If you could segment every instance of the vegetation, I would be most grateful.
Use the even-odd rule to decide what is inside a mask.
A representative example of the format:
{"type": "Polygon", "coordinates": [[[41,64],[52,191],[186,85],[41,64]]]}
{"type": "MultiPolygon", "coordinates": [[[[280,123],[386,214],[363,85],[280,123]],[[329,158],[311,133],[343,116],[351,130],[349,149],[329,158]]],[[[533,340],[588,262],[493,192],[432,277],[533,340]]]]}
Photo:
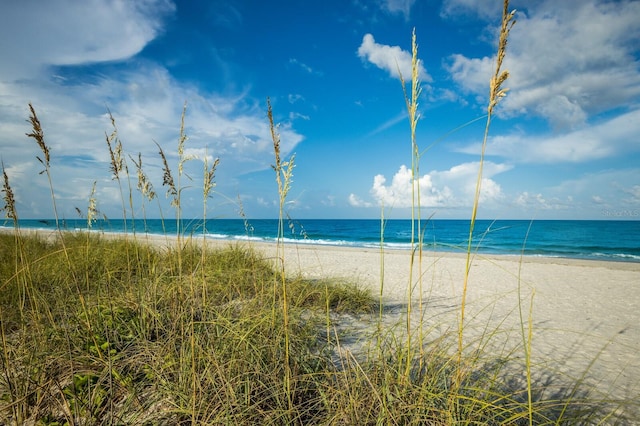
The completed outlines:
{"type": "MultiPolygon", "coordinates": [[[[495,355],[485,350],[464,352],[466,278],[457,333],[433,337],[407,313],[406,329],[385,323],[383,300],[355,286],[335,280],[310,281],[286,273],[282,237],[286,198],[292,183],[294,158],[282,159],[270,104],[268,110],[274,146],[276,182],[280,197],[278,241],[275,262],[262,257],[249,246],[232,245],[216,250],[202,240],[180,233],[158,245],[134,233],[120,238],[88,232],[64,232],[59,228],[49,235],[26,233],[20,229],[13,191],[3,165],[3,210],[14,225],[14,232],[0,234],[0,424],[77,425],[102,424],[420,424],[579,424],[626,423],[622,408],[635,402],[596,399],[581,391],[581,381],[555,384],[553,377],[532,377],[530,367],[531,323],[521,314],[524,357],[495,355]],[[351,327],[353,317],[373,325],[361,331],[351,327]]],[[[114,118],[110,115],[114,131],[106,137],[113,175],[120,189],[124,221],[133,220],[133,187],[114,118]]],[[[413,288],[419,288],[418,310],[423,313],[422,272],[412,273],[423,264],[419,188],[415,188],[410,280],[407,287],[407,309],[413,309],[413,288]]],[[[161,147],[164,179],[181,230],[181,167],[191,159],[183,155],[185,110],[180,125],[178,175],[173,173],[161,147]]],[[[414,141],[418,114],[417,47],[415,33],[412,45],[414,69],[410,93],[405,93],[411,128],[413,174],[418,175],[421,152],[414,141]]],[[[488,108],[487,127],[507,75],[500,69],[513,16],[505,2],[500,50],[488,108]]],[[[29,104],[33,138],[42,152],[38,158],[49,181],[54,213],[56,208],[51,175],[50,151],[34,107],[29,104]]],[[[139,196],[149,203],[157,194],[144,172],[140,154],[135,163],[139,196]]],[[[216,160],[203,166],[203,218],[207,216],[207,201],[215,185],[216,160]]],[[[86,216],[88,231],[97,213],[93,187],[86,216]]],[[[474,219],[482,178],[480,171],[473,214],[474,219]]]]}

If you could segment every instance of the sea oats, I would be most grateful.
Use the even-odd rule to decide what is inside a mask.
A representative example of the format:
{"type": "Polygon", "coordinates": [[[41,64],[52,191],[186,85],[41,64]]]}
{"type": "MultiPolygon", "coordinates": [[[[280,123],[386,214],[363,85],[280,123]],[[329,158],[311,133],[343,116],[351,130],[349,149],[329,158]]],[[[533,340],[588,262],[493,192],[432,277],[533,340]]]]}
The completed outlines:
{"type": "Polygon", "coordinates": [[[271,103],[269,98],[267,98],[267,105],[268,109],[267,112],[273,144],[274,147],[275,163],[272,167],[276,172],[279,172],[281,164],[280,149],[280,137],[277,131],[277,127],[274,123],[271,103]]]}
{"type": "Polygon", "coordinates": [[[27,136],[34,139],[44,155],[44,159],[43,159],[36,155],[37,160],[46,168],[38,173],[40,174],[46,174],[48,180],[53,212],[56,223],[56,229],[60,232],[59,216],[57,210],[56,200],[50,166],[50,150],[45,142],[43,129],[35,111],[35,109],[31,103],[28,103],[31,115],[28,121],[32,124],[32,133],[26,133],[27,136]]]}
{"type": "Polygon", "coordinates": [[[172,196],[171,205],[175,207],[179,207],[179,193],[177,189],[165,154],[161,146],[156,142],[155,142],[159,149],[159,155],[161,156],[163,163],[163,186],[167,186],[167,190],[166,197],[172,196]]]}
{"type": "MultiPolygon", "coordinates": [[[[32,133],[26,133],[27,136],[34,139],[40,148],[44,155],[44,160],[36,155],[36,158],[46,167],[44,168],[48,169],[50,164],[50,152],[49,148],[46,144],[44,138],[44,133],[40,122],[33,106],[31,103],[28,104],[31,114],[28,121],[32,124],[32,133]]],[[[43,174],[47,170],[44,170],[38,173],[43,174]]]]}
{"type": "Polygon", "coordinates": [[[96,192],[96,181],[94,181],[92,187],[91,193],[89,199],[89,203],[87,211],[87,225],[89,229],[96,220],[98,212],[97,207],[97,202],[95,194],[96,192]]]}
{"type": "Polygon", "coordinates": [[[492,114],[495,106],[496,106],[500,99],[504,97],[509,89],[507,88],[502,88],[502,84],[508,79],[510,73],[506,70],[501,70],[506,53],[506,49],[508,41],[508,37],[511,29],[515,23],[515,10],[508,12],[509,2],[505,0],[504,4],[501,27],[499,39],[497,56],[496,61],[496,67],[495,72],[490,81],[490,94],[488,106],[488,113],[492,114]]]}
{"type": "Polygon", "coordinates": [[[113,117],[109,111],[109,115],[114,129],[110,135],[105,134],[107,144],[110,156],[110,169],[113,174],[113,179],[118,181],[120,172],[123,170],[122,145],[118,138],[117,132],[117,128],[115,126],[115,121],[113,117]]]}
{"type": "Polygon", "coordinates": [[[208,161],[205,156],[204,165],[204,172],[203,193],[205,199],[209,197],[211,191],[215,186],[215,173],[220,161],[217,157],[211,167],[208,166],[208,161]]]}
{"type": "Polygon", "coordinates": [[[0,210],[5,211],[5,218],[13,220],[14,224],[17,223],[18,218],[16,210],[16,204],[14,194],[9,182],[9,179],[5,169],[4,162],[1,162],[2,169],[3,173],[3,183],[2,190],[3,194],[4,206],[0,210]]]}
{"type": "Polygon", "coordinates": [[[244,226],[245,232],[248,236],[253,234],[254,230],[254,228],[250,223],[248,220],[240,195],[238,193],[237,197],[238,213],[241,218],[242,218],[244,226]]]}
{"type": "MultiPolygon", "coordinates": [[[[501,70],[506,53],[507,42],[509,33],[515,22],[515,11],[509,12],[509,0],[504,0],[501,25],[496,62],[495,72],[490,81],[490,92],[487,110],[486,124],[482,143],[474,198],[469,228],[469,235],[467,241],[465,274],[464,274],[458,330],[458,368],[461,367],[462,354],[463,348],[463,335],[465,320],[466,301],[472,256],[473,233],[480,199],[485,153],[491,121],[494,109],[501,98],[505,96],[508,89],[503,89],[502,84],[506,81],[509,76],[509,72],[501,70]]],[[[456,385],[460,384],[460,376],[455,378],[456,385]]]]}
{"type": "Polygon", "coordinates": [[[132,157],[130,157],[132,161],[136,167],[138,183],[137,184],[137,188],[141,193],[145,197],[150,201],[154,199],[156,195],[155,191],[153,190],[153,186],[144,172],[142,166],[142,160],[141,153],[138,153],[138,162],[132,157]]]}
{"type": "Polygon", "coordinates": [[[184,148],[185,142],[189,139],[185,132],[185,119],[187,107],[187,103],[185,101],[183,108],[181,116],[181,122],[179,138],[178,143],[178,154],[179,158],[178,163],[178,173],[180,177],[184,172],[184,164],[188,161],[192,160],[197,158],[193,155],[184,156],[184,148]]]}

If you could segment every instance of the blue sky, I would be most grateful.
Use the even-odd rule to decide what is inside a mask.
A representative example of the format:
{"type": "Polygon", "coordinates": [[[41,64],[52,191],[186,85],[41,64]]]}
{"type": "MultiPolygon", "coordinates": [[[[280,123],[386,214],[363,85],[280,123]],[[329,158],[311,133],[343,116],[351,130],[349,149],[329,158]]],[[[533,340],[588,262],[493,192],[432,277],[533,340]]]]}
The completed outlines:
{"type": "MultiPolygon", "coordinates": [[[[187,101],[185,154],[195,158],[184,165],[183,217],[202,217],[202,159],[220,157],[215,192],[208,202],[207,217],[238,218],[238,199],[249,219],[277,217],[277,200],[272,147],[266,114],[266,99],[270,96],[285,155],[296,153],[294,176],[287,209],[294,218],[377,218],[384,203],[386,217],[410,217],[411,151],[409,124],[396,64],[406,75],[413,28],[418,38],[422,86],[417,141],[424,153],[419,167],[424,214],[438,218],[469,218],[485,121],[481,119],[451,134],[452,130],[484,115],[502,3],[495,0],[368,0],[282,1],[59,0],[4,1],[0,18],[0,154],[17,199],[20,218],[52,217],[48,183],[37,160],[38,146],[26,136],[29,101],[35,105],[52,153],[52,172],[60,216],[76,218],[75,208],[86,211],[94,180],[99,211],[111,218],[122,217],[121,195],[110,174],[105,134],[112,131],[106,108],[113,113],[126,154],[136,157],[141,152],[144,168],[158,193],[164,216],[172,216],[162,183],[162,167],[154,141],[162,146],[177,174],[177,145],[182,107],[187,101]]],[[[532,0],[511,2],[518,20],[511,33],[505,65],[511,75],[505,86],[511,89],[496,111],[487,148],[479,218],[640,219],[640,18],[640,1],[532,0]]],[[[148,216],[158,216],[157,207],[146,206],[148,216]]],[[[129,161],[132,183],[135,189],[135,166],[129,161]]],[[[141,216],[141,203],[136,197],[136,215],[141,216]]]]}

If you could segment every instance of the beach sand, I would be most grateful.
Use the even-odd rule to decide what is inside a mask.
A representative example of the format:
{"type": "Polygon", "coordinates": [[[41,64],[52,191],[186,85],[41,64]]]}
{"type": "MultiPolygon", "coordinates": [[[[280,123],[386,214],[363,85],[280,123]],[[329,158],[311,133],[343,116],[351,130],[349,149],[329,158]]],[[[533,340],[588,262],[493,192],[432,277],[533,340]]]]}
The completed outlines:
{"type": "MultiPolygon", "coordinates": [[[[510,359],[524,357],[522,323],[527,334],[531,314],[532,336],[531,358],[534,375],[551,377],[554,381],[565,379],[569,382],[581,379],[600,397],[640,398],[640,263],[610,262],[557,258],[482,255],[477,254],[472,257],[467,293],[463,341],[468,351],[481,346],[497,355],[508,354],[510,359]]],[[[409,251],[388,250],[383,253],[375,249],[287,244],[284,251],[285,269],[288,275],[314,279],[337,279],[371,290],[372,295],[379,298],[381,282],[383,282],[382,296],[385,308],[385,324],[390,327],[406,323],[410,259],[409,251]]],[[[424,251],[421,264],[416,258],[413,268],[413,326],[424,328],[427,342],[449,333],[455,348],[466,261],[466,254],[424,251]],[[420,293],[419,275],[421,271],[423,317],[417,312],[420,293]]],[[[265,256],[276,263],[276,244],[242,242],[265,256]]],[[[176,243],[172,237],[138,235],[137,240],[164,247],[176,243]]],[[[207,240],[208,245],[223,247],[235,244],[226,241],[207,240]]]]}
{"type": "MultiPolygon", "coordinates": [[[[610,262],[556,258],[508,256],[487,256],[476,254],[472,259],[467,291],[463,340],[469,351],[482,345],[491,352],[510,354],[510,358],[524,356],[522,333],[523,320],[527,334],[531,315],[532,335],[531,359],[534,373],[555,380],[566,379],[571,382],[581,378],[601,397],[640,398],[640,263],[610,262]]],[[[380,293],[381,276],[384,276],[382,296],[386,307],[387,324],[406,323],[410,259],[409,251],[385,251],[382,259],[380,250],[371,249],[300,245],[285,245],[285,266],[287,273],[313,279],[335,278],[369,289],[377,298],[380,293]]],[[[421,270],[417,258],[414,264],[413,294],[414,327],[420,326],[427,331],[427,340],[433,340],[446,333],[455,333],[452,337],[456,343],[466,259],[466,254],[425,252],[423,254],[421,270]],[[422,275],[423,317],[421,322],[418,310],[420,271],[422,275]]],[[[273,260],[276,254],[276,245],[252,244],[254,248],[273,260]]]]}

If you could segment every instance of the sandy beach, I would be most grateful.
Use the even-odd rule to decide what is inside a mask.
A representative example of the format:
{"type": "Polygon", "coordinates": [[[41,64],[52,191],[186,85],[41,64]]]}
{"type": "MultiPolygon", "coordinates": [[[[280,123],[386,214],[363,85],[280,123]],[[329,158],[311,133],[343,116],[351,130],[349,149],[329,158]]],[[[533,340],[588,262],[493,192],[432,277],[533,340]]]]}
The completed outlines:
{"type": "MultiPolygon", "coordinates": [[[[573,380],[583,378],[600,396],[625,397],[640,397],[640,263],[610,262],[557,258],[506,256],[486,256],[478,254],[472,257],[465,314],[464,341],[469,351],[481,345],[499,353],[523,354],[522,323],[527,330],[530,314],[532,327],[532,346],[531,357],[535,372],[573,380]]],[[[427,331],[428,341],[447,333],[457,333],[466,259],[466,254],[424,251],[421,262],[416,258],[413,268],[414,276],[410,281],[410,255],[409,251],[371,249],[287,244],[283,253],[287,275],[315,279],[333,278],[371,290],[372,295],[379,298],[381,285],[386,315],[385,324],[405,323],[409,282],[413,285],[412,297],[415,316],[411,322],[427,331]],[[417,311],[422,294],[422,316],[417,311]]],[[[273,244],[241,242],[263,254],[266,258],[276,262],[277,247],[273,244]]],[[[175,238],[163,236],[138,235],[136,240],[164,247],[175,243],[175,238]]],[[[207,239],[209,245],[225,248],[234,242],[207,239]]]]}
{"type": "MultiPolygon", "coordinates": [[[[598,394],[621,397],[640,396],[640,325],[640,263],[610,262],[557,258],[506,256],[485,256],[477,254],[472,259],[468,285],[464,338],[469,350],[483,344],[498,351],[523,353],[520,306],[526,329],[531,314],[532,331],[532,363],[539,373],[572,379],[584,378],[598,394]]],[[[406,251],[385,251],[382,258],[380,250],[323,246],[287,245],[285,251],[285,265],[287,273],[314,279],[332,277],[370,289],[373,295],[380,295],[381,277],[384,277],[382,294],[389,324],[406,321],[407,290],[409,281],[410,253],[406,251]]],[[[457,332],[466,260],[466,254],[427,252],[423,252],[422,267],[417,260],[413,267],[413,310],[417,310],[420,293],[419,273],[422,273],[423,326],[427,330],[429,338],[435,338],[444,333],[457,332]]],[[[251,244],[268,258],[275,258],[276,246],[267,244],[251,244]]],[[[419,326],[420,313],[416,312],[413,322],[419,326]]]]}

